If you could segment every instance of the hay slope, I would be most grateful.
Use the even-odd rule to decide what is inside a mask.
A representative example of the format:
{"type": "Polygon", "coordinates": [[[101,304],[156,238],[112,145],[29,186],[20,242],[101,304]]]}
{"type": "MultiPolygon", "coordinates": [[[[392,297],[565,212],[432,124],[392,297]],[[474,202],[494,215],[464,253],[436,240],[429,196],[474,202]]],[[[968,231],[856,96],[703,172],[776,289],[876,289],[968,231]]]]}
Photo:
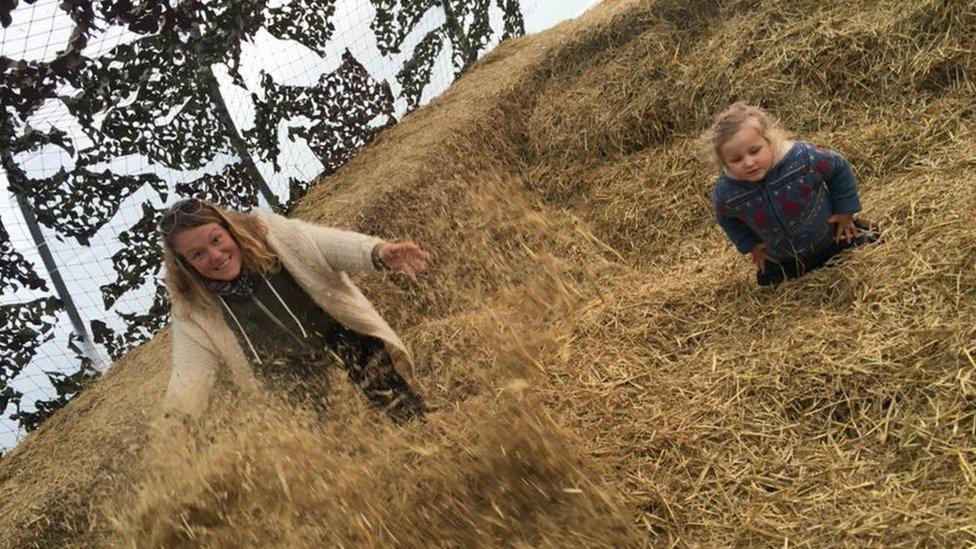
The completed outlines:
{"type": "Polygon", "coordinates": [[[352,390],[337,380],[335,421],[319,428],[279,411],[252,412],[227,396],[202,440],[167,443],[159,453],[145,413],[162,394],[168,348],[165,334],[133,353],[0,463],[0,545],[386,545],[779,545],[963,545],[976,542],[976,234],[972,170],[976,169],[976,1],[775,1],[606,1],[576,22],[505,44],[482,61],[434,103],[409,116],[306,197],[296,215],[424,244],[436,256],[428,284],[416,288],[395,277],[362,279],[363,287],[417,353],[416,383],[439,409],[427,423],[396,430],[366,409],[352,390]],[[736,99],[756,101],[777,113],[795,134],[841,151],[850,158],[860,180],[865,213],[885,226],[886,244],[851,254],[844,264],[770,290],[754,287],[748,266],[713,225],[707,204],[712,171],[694,160],[694,138],[716,110],[736,99]],[[194,454],[180,444],[200,444],[194,454]]]}

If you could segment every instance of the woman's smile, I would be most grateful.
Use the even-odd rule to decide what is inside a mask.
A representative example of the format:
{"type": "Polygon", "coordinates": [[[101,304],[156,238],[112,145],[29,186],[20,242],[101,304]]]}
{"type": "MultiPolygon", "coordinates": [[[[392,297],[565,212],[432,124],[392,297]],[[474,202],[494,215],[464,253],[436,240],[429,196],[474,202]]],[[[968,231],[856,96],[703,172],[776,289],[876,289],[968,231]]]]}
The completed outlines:
{"type": "Polygon", "coordinates": [[[179,232],[173,239],[173,246],[176,252],[194,269],[201,275],[209,279],[231,281],[239,275],[242,265],[240,249],[233,237],[218,223],[209,223],[179,232]]]}

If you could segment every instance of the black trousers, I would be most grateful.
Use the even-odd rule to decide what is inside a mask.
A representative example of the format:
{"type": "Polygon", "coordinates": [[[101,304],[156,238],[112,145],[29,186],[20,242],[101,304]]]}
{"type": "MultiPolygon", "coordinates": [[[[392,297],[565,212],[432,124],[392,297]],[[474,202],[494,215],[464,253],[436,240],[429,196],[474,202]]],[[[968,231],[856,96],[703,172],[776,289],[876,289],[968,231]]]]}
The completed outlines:
{"type": "Polygon", "coordinates": [[[809,272],[822,267],[843,250],[875,242],[880,240],[880,234],[875,226],[855,219],[855,225],[861,234],[848,243],[845,238],[838,242],[833,242],[831,246],[822,252],[803,256],[783,259],[778,263],[767,262],[765,271],[756,273],[758,286],[769,286],[778,284],[787,280],[797,278],[809,272]]]}
{"type": "Polygon", "coordinates": [[[399,423],[424,415],[425,405],[421,397],[411,389],[404,378],[396,371],[393,360],[380,339],[341,326],[332,334],[335,342],[334,351],[340,360],[340,367],[346,370],[349,378],[362,389],[368,401],[373,405],[385,410],[394,421],[399,423]]]}
{"type": "Polygon", "coordinates": [[[335,363],[346,372],[350,380],[359,387],[370,404],[386,411],[394,422],[401,423],[423,416],[427,408],[422,398],[396,370],[392,358],[386,350],[382,341],[375,337],[359,333],[336,323],[325,338],[324,345],[317,345],[284,355],[267,354],[261,365],[256,367],[257,374],[277,393],[281,394],[289,404],[310,409],[320,415],[328,411],[328,369],[331,363],[335,363]]]}

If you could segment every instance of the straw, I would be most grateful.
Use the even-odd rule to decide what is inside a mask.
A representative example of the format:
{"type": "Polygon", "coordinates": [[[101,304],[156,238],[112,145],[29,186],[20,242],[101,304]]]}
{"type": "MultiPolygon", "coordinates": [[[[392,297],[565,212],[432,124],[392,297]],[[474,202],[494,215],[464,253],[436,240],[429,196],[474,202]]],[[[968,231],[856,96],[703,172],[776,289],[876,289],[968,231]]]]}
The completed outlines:
{"type": "Polygon", "coordinates": [[[418,358],[412,380],[437,409],[426,423],[394,428],[341,379],[334,380],[334,415],[323,425],[285,411],[221,400],[196,452],[157,452],[147,415],[165,386],[169,350],[166,333],[133,353],[0,462],[0,546],[86,545],[713,546],[962,546],[976,542],[976,208],[972,173],[976,168],[975,1],[658,1],[606,1],[577,21],[501,45],[430,105],[413,113],[308,193],[295,215],[390,238],[411,238],[433,253],[430,273],[420,288],[395,275],[356,279],[418,358]],[[864,215],[883,226],[884,243],[845,254],[840,264],[772,289],[756,287],[748,259],[737,254],[711,220],[709,195],[716,169],[695,159],[695,139],[716,111],[740,98],[772,110],[795,136],[841,151],[850,159],[860,182],[864,215]]]}

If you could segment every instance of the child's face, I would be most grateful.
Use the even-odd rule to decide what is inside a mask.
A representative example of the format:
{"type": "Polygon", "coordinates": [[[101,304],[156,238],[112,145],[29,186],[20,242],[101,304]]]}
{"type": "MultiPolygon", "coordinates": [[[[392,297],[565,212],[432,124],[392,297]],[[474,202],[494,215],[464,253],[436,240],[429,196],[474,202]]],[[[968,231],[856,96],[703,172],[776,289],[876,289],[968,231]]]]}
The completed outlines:
{"type": "Polygon", "coordinates": [[[729,175],[735,179],[753,182],[761,181],[772,166],[773,154],[771,145],[761,134],[758,124],[751,120],[743,124],[730,140],[720,147],[721,156],[729,175]]]}

